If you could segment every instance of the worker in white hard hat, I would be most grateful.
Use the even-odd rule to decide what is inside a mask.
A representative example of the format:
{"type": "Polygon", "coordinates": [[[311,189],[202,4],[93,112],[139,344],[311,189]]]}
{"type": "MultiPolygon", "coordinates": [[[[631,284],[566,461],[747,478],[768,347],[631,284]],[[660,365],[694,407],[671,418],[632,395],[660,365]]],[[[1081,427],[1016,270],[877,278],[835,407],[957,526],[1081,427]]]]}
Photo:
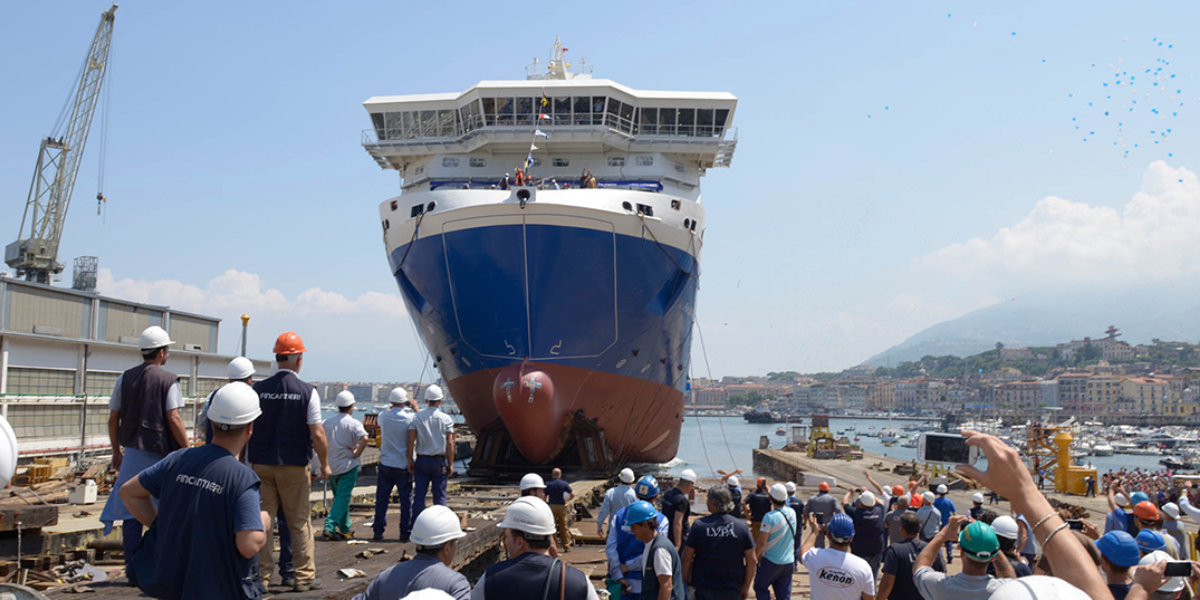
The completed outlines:
{"type": "Polygon", "coordinates": [[[466,600],[471,597],[471,588],[465,576],[450,568],[458,545],[457,541],[466,535],[461,529],[459,516],[445,506],[433,506],[421,513],[412,525],[411,541],[416,544],[416,554],[412,559],[395,565],[385,570],[369,584],[365,591],[355,596],[352,600],[392,600],[411,597],[411,593],[423,590],[440,590],[456,600],[466,600]]]}
{"type": "Polygon", "coordinates": [[[563,552],[568,552],[573,542],[569,527],[570,511],[569,503],[574,496],[573,490],[569,483],[563,478],[562,469],[554,468],[551,472],[551,480],[545,483],[545,498],[551,509],[555,519],[557,537],[563,552]]]}
{"type": "MultiPolygon", "coordinates": [[[[118,489],[145,469],[153,465],[175,450],[189,446],[189,438],[179,411],[184,402],[177,375],[162,368],[167,362],[173,342],[165,330],[152,325],[143,331],[138,342],[143,362],[119,375],[109,402],[108,433],[112,451],[112,469],[119,471],[113,489],[118,489]]],[[[115,522],[122,521],[122,534],[127,576],[131,584],[136,584],[137,580],[129,559],[140,543],[143,527],[127,508],[118,494],[111,494],[101,514],[105,535],[110,533],[115,522]]]]}
{"type": "Polygon", "coordinates": [[[507,508],[503,520],[498,526],[502,531],[501,540],[509,559],[488,567],[471,592],[471,600],[539,600],[552,597],[576,599],[598,600],[597,593],[585,574],[573,567],[566,566],[550,555],[555,527],[552,511],[545,502],[535,497],[521,497],[507,508]]]}
{"type": "MultiPolygon", "coordinates": [[[[936,498],[934,501],[934,505],[940,513],[941,522],[940,526],[944,528],[948,523],[950,518],[956,514],[957,509],[955,504],[947,497],[948,487],[944,484],[939,484],[936,489],[936,498]]],[[[945,544],[946,560],[946,564],[951,564],[953,557],[953,542],[948,539],[945,544]]]]}
{"type": "Polygon", "coordinates": [[[393,488],[398,495],[400,508],[399,525],[399,538],[401,542],[407,542],[412,529],[412,476],[408,469],[409,459],[407,444],[415,408],[404,387],[396,387],[390,393],[391,408],[378,416],[378,423],[381,430],[381,438],[375,502],[375,515],[373,527],[375,541],[382,541],[387,525],[387,512],[393,488]]]}
{"type": "Polygon", "coordinates": [[[521,497],[530,496],[536,497],[545,501],[545,484],[543,478],[535,473],[528,473],[521,478],[519,485],[519,493],[521,497]]]}
{"type": "MultiPolygon", "coordinates": [[[[227,369],[227,377],[230,382],[238,381],[252,386],[252,380],[255,370],[253,363],[246,357],[236,357],[229,362],[227,369]]],[[[213,433],[207,417],[208,406],[216,392],[216,389],[207,396],[203,407],[196,418],[193,438],[204,438],[205,443],[211,443],[213,433]]]]}
{"type": "Polygon", "coordinates": [[[975,521],[979,519],[985,509],[983,508],[984,498],[983,493],[975,492],[972,497],[973,506],[969,511],[969,517],[971,521],[975,521]]]}
{"type": "Polygon", "coordinates": [[[213,443],[176,452],[133,477],[118,492],[137,519],[149,528],[137,550],[128,558],[134,567],[139,588],[150,598],[208,598],[255,599],[261,597],[260,582],[253,567],[256,556],[266,543],[266,531],[271,524],[268,512],[260,510],[259,478],[251,468],[236,459],[252,435],[255,420],[261,413],[258,395],[248,386],[238,382],[226,384],[215,394],[208,413],[214,428],[213,443]]]}
{"type": "Polygon", "coordinates": [[[414,415],[409,432],[407,452],[410,459],[408,469],[414,478],[414,518],[424,509],[426,494],[432,486],[433,505],[446,505],[447,480],[453,473],[455,445],[454,436],[454,423],[450,416],[438,409],[445,395],[438,385],[429,385],[424,392],[424,400],[428,406],[414,415]]]}
{"type": "Polygon", "coordinates": [[[675,548],[677,553],[682,554],[690,524],[691,502],[694,497],[694,486],[697,479],[696,473],[691,469],[685,469],[680,475],[675,487],[668,490],[662,496],[662,513],[668,520],[668,539],[675,548]]]}
{"type": "Polygon", "coordinates": [[[619,484],[615,487],[608,489],[597,515],[597,535],[604,537],[604,529],[615,515],[619,511],[637,501],[637,496],[632,486],[635,481],[635,475],[631,468],[623,468],[618,475],[619,484]]]}
{"type": "Polygon", "coordinates": [[[323,425],[328,443],[328,461],[332,474],[328,481],[335,495],[324,524],[323,537],[332,540],[344,540],[351,537],[350,503],[361,463],[360,457],[368,444],[368,435],[362,423],[353,417],[356,399],[350,391],[342,391],[337,394],[335,401],[338,413],[325,420],[323,425]]]}
{"type": "Polygon", "coordinates": [[[776,599],[791,599],[792,577],[795,560],[795,543],[796,533],[799,529],[799,517],[794,510],[786,505],[787,493],[784,484],[775,483],[769,488],[768,495],[772,509],[762,517],[759,530],[755,532],[756,538],[755,550],[758,561],[753,585],[757,598],[769,598],[771,589],[776,599]]]}

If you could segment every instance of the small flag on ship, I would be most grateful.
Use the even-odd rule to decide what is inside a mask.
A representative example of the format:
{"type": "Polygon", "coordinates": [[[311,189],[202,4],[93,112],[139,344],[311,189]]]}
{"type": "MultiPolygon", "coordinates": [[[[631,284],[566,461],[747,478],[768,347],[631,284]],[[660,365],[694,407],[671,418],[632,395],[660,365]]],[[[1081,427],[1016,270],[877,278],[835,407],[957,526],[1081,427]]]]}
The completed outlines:
{"type": "Polygon", "coordinates": [[[544,89],[543,88],[542,93],[541,106],[545,107],[549,105],[549,100],[544,89]]]}
{"type": "Polygon", "coordinates": [[[530,151],[533,151],[538,149],[537,145],[531,144],[531,148],[530,151]]]}
{"type": "Polygon", "coordinates": [[[539,119],[552,120],[552,118],[549,114],[545,113],[539,113],[539,119]]]}
{"type": "Polygon", "coordinates": [[[549,135],[543,131],[539,129],[535,130],[535,132],[536,136],[548,139],[549,135]]]}
{"type": "Polygon", "coordinates": [[[525,164],[525,168],[528,169],[533,164],[533,160],[534,160],[531,153],[527,156],[527,160],[525,164]]]}

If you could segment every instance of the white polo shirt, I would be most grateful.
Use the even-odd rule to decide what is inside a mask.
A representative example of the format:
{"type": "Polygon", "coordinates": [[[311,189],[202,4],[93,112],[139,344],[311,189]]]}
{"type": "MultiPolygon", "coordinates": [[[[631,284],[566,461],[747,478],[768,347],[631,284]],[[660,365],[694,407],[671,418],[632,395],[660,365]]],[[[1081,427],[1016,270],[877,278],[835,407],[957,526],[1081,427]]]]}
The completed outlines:
{"type": "Polygon", "coordinates": [[[414,415],[411,427],[417,434],[415,452],[417,456],[442,456],[446,454],[446,438],[448,433],[453,431],[454,423],[451,417],[435,407],[426,407],[414,415]]]}

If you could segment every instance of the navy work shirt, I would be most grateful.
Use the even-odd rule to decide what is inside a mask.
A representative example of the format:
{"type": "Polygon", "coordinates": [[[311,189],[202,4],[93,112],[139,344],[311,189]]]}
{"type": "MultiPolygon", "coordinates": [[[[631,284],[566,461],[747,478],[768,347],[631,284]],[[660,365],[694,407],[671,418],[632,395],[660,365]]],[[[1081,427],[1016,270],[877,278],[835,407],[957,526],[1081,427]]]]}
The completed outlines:
{"type": "Polygon", "coordinates": [[[851,542],[852,553],[861,557],[869,557],[877,555],[883,552],[887,545],[887,531],[885,527],[885,510],[883,506],[877,503],[871,508],[858,507],[854,509],[852,517],[854,524],[854,536],[851,542]]]}
{"type": "Polygon", "coordinates": [[[698,589],[740,591],[745,575],[745,551],[755,548],[755,542],[745,521],[726,513],[717,513],[698,519],[693,523],[686,540],[686,546],[694,550],[691,584],[698,589]]]}
{"type": "Polygon", "coordinates": [[[261,597],[257,573],[251,570],[258,557],[244,558],[236,547],[236,532],[261,530],[259,478],[252,470],[219,445],[206,445],[177,451],[137,475],[140,484],[158,500],[158,516],[145,535],[131,562],[140,589],[149,596],[166,600],[180,600],[221,598],[256,600],[261,597]]]}
{"type": "Polygon", "coordinates": [[[565,505],[566,501],[565,497],[568,493],[573,494],[573,490],[569,484],[564,480],[560,478],[546,482],[545,493],[547,497],[547,503],[554,505],[565,505]]]}
{"type": "MultiPolygon", "coordinates": [[[[926,547],[928,543],[915,538],[896,543],[888,547],[884,553],[882,573],[894,575],[894,584],[888,600],[924,600],[917,588],[913,579],[914,565],[922,550],[926,547]]],[[[934,561],[933,570],[945,573],[946,569],[940,551],[934,561]]]]}
{"type": "Polygon", "coordinates": [[[664,493],[662,503],[662,514],[667,518],[668,526],[668,539],[677,546],[679,542],[675,537],[673,521],[676,514],[683,514],[681,534],[685,540],[689,529],[690,505],[689,498],[677,486],[664,493]]]}
{"type": "Polygon", "coordinates": [[[766,514],[772,510],[773,505],[770,497],[766,491],[760,489],[749,494],[744,501],[750,508],[751,516],[750,521],[760,522],[766,514]]]}

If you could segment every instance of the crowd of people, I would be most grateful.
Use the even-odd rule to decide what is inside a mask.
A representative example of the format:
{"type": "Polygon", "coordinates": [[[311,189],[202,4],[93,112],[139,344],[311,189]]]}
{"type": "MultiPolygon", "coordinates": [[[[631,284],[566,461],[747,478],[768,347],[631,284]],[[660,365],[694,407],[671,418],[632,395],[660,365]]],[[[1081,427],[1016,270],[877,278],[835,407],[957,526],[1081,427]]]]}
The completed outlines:
{"type": "MultiPolygon", "coordinates": [[[[1134,471],[1105,475],[1103,482],[1110,510],[1102,528],[1053,508],[1016,450],[993,436],[965,430],[968,445],[979,447],[989,462],[987,471],[960,464],[959,473],[1010,502],[1011,516],[984,506],[984,493],[974,493],[971,507],[960,513],[943,483],[928,489],[926,475],[888,488],[864,472],[871,489],[856,487],[837,498],[826,480],[806,502],[797,495],[795,483],[757,480],[752,491],[743,490],[735,470],[707,489],[704,510],[693,507],[699,479],[688,469],[665,492],[655,477],[623,469],[597,511],[597,533],[606,539],[607,578],[626,600],[787,599],[800,564],[807,569],[811,597],[822,600],[1129,599],[1191,598],[1191,584],[1200,581],[1200,564],[1193,563],[1182,518],[1200,519],[1196,487],[1181,489],[1163,475],[1134,471]],[[1188,574],[1167,576],[1168,565],[1180,562],[1188,574]],[[945,570],[958,558],[962,572],[951,576],[945,570]]],[[[309,507],[310,486],[317,479],[329,479],[334,497],[321,534],[332,541],[350,538],[349,504],[368,434],[355,418],[353,395],[338,394],[336,415],[322,420],[316,388],[299,378],[305,346],[293,331],[280,335],[274,348],[278,372],[254,384],[254,366],[242,358],[229,363],[229,382],[209,396],[195,432],[209,443],[193,448],[178,411],[183,404],[177,377],[164,369],[173,343],[163,329],[151,326],[141,336],[143,363],[121,374],[110,401],[109,429],[119,492],[108,500],[102,518],[107,527],[122,521],[128,582],[155,598],[261,598],[277,567],[282,584],[294,591],[318,590],[309,507]],[[272,553],[274,528],[281,533],[279,558],[272,553]]],[[[380,415],[381,439],[374,540],[384,539],[392,490],[400,491],[399,539],[415,543],[417,557],[391,567],[372,580],[358,600],[449,597],[464,600],[599,598],[587,576],[564,560],[572,545],[567,505],[575,493],[556,468],[549,482],[532,473],[522,478],[519,498],[507,507],[499,529],[507,559],[489,567],[475,585],[450,567],[464,533],[457,515],[446,507],[446,481],[454,472],[454,422],[438,409],[444,394],[429,385],[420,411],[401,388],[392,391],[392,409],[380,415]]]]}

